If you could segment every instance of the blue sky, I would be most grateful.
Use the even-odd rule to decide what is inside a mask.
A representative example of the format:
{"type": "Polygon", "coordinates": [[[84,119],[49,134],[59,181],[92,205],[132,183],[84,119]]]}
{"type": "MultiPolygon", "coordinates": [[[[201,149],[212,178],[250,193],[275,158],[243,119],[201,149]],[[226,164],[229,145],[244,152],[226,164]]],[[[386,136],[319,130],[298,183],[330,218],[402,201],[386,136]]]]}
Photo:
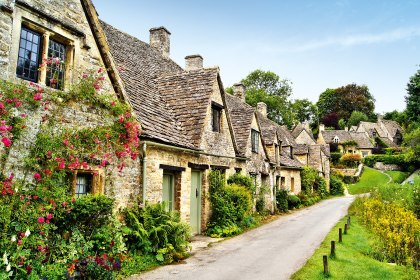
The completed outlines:
{"type": "Polygon", "coordinates": [[[325,89],[339,87],[349,83],[366,84],[376,99],[376,111],[380,113],[395,110],[403,110],[405,106],[406,85],[410,77],[419,69],[420,59],[420,1],[414,0],[375,1],[351,0],[334,1],[274,0],[267,1],[234,0],[230,1],[214,0],[210,1],[160,0],[146,1],[124,0],[115,1],[107,0],[93,0],[101,19],[118,28],[146,42],[149,42],[149,31],[150,27],[165,26],[171,33],[171,58],[184,67],[184,57],[191,54],[202,54],[205,67],[218,65],[221,70],[221,75],[224,86],[229,86],[239,81],[255,69],[269,70],[292,82],[294,99],[307,98],[314,102],[325,89]]]}

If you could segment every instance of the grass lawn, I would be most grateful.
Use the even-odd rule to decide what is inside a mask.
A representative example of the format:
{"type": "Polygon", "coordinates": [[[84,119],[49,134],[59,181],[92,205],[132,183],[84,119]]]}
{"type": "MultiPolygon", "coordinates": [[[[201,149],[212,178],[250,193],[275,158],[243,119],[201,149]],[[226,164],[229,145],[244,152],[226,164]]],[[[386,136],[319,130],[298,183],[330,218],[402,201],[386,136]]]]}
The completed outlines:
{"type": "Polygon", "coordinates": [[[389,180],[389,178],[384,174],[376,170],[368,168],[365,168],[359,182],[358,182],[354,184],[349,184],[348,186],[350,195],[351,194],[357,194],[370,192],[372,189],[378,186],[386,184],[389,180]]]}
{"type": "Polygon", "coordinates": [[[393,183],[397,183],[399,184],[403,182],[404,180],[410,176],[410,172],[396,171],[385,171],[385,173],[386,173],[392,177],[393,183]]]}
{"type": "Polygon", "coordinates": [[[370,234],[359,222],[356,217],[352,216],[351,225],[347,235],[343,235],[343,243],[338,243],[338,228],[344,228],[346,218],[342,219],[330,232],[314,254],[301,269],[292,276],[292,280],[325,279],[335,279],[356,280],[363,279],[400,280],[417,279],[413,269],[402,266],[392,265],[380,262],[369,256],[371,249],[369,242],[370,234]],[[330,273],[329,277],[324,276],[323,269],[323,255],[329,255],[331,240],[336,240],[336,257],[327,259],[330,273]]]}

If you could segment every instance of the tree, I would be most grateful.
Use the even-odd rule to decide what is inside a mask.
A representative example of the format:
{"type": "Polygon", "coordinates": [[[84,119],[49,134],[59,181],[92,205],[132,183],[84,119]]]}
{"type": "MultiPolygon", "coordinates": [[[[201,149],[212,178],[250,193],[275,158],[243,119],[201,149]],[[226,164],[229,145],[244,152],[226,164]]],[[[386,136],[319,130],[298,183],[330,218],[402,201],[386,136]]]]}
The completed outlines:
{"type": "Polygon", "coordinates": [[[293,125],[294,119],[294,115],[291,109],[291,103],[289,99],[292,92],[292,89],[289,81],[280,79],[278,75],[269,71],[256,70],[252,72],[245,78],[241,81],[246,87],[246,102],[252,106],[256,106],[258,102],[263,102],[267,104],[267,110],[268,118],[280,124],[284,124],[290,127],[293,125]]]}
{"type": "Polygon", "coordinates": [[[318,117],[317,119],[318,111],[316,105],[311,102],[307,99],[297,99],[293,102],[292,107],[292,109],[294,113],[294,116],[297,121],[302,123],[303,122],[307,121],[311,123],[318,123],[318,117]]]}
{"type": "Polygon", "coordinates": [[[368,121],[368,116],[362,112],[358,111],[353,111],[347,122],[347,124],[349,127],[354,126],[358,126],[361,121],[368,121]]]}
{"type": "Polygon", "coordinates": [[[409,82],[407,85],[407,96],[405,97],[406,105],[406,114],[409,121],[416,122],[420,122],[420,69],[411,77],[410,78],[409,82]]]}
{"type": "Polygon", "coordinates": [[[407,155],[409,160],[418,160],[420,157],[420,127],[418,127],[411,132],[405,135],[404,138],[404,143],[407,148],[408,148],[408,152],[407,155]]]}
{"type": "Polygon", "coordinates": [[[331,119],[331,114],[337,114],[337,122],[334,126],[338,126],[338,120],[343,119],[347,122],[353,111],[358,111],[364,113],[369,119],[373,119],[377,116],[374,114],[375,100],[366,85],[358,85],[353,83],[336,89],[328,89],[321,94],[317,103],[320,119],[325,119],[323,118],[331,119]]]}

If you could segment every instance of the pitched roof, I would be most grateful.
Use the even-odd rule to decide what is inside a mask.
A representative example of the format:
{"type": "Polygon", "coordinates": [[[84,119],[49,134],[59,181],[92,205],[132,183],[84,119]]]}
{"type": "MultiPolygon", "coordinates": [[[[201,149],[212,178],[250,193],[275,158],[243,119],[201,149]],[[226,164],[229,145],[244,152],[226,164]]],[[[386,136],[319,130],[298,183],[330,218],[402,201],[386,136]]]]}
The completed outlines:
{"type": "Polygon", "coordinates": [[[388,138],[386,137],[380,137],[381,140],[389,147],[398,147],[398,145],[388,138]]]}
{"type": "Polygon", "coordinates": [[[208,108],[210,104],[211,98],[215,84],[218,80],[218,68],[210,68],[191,71],[178,72],[174,74],[167,74],[155,79],[160,96],[171,110],[178,122],[182,132],[187,139],[187,141],[197,148],[200,147],[201,140],[208,108]]]}
{"type": "Polygon", "coordinates": [[[305,124],[301,123],[298,123],[293,129],[291,133],[294,138],[297,138],[304,130],[316,143],[316,141],[313,134],[311,130],[306,127],[305,124]]]}
{"type": "Polygon", "coordinates": [[[368,122],[362,122],[364,121],[360,122],[359,127],[362,127],[369,135],[369,137],[374,138],[373,132],[374,132],[375,130],[379,137],[387,137],[386,132],[382,130],[382,129],[378,123],[368,122]]]}
{"type": "Polygon", "coordinates": [[[238,152],[241,156],[245,155],[251,129],[252,120],[255,112],[255,108],[243,102],[239,98],[229,94],[226,94],[226,104],[230,118],[237,146],[238,152]]]}
{"type": "Polygon", "coordinates": [[[277,131],[278,135],[282,142],[282,146],[296,146],[297,144],[294,138],[286,126],[279,126],[278,124],[277,131]]]}
{"type": "Polygon", "coordinates": [[[270,120],[257,111],[256,113],[257,117],[261,130],[261,135],[265,145],[272,145],[277,136],[277,130],[278,124],[270,120]]]}
{"type": "Polygon", "coordinates": [[[402,128],[396,121],[390,120],[381,120],[378,122],[382,122],[384,125],[386,129],[389,134],[390,137],[394,137],[398,130],[401,134],[402,132],[402,128]]]}
{"type": "Polygon", "coordinates": [[[167,101],[160,93],[157,86],[156,79],[160,76],[182,72],[182,68],[170,59],[165,58],[148,44],[113,27],[101,21],[110,51],[116,65],[123,70],[119,73],[123,81],[126,92],[134,109],[142,124],[143,131],[142,136],[177,145],[194,149],[194,145],[189,140],[184,132],[180,122],[177,118],[174,111],[168,106],[167,101]]]}
{"type": "Polygon", "coordinates": [[[309,150],[308,145],[304,144],[298,144],[294,147],[293,152],[293,154],[298,155],[300,155],[307,154],[309,150]]]}
{"type": "Polygon", "coordinates": [[[293,159],[288,156],[283,151],[280,156],[280,165],[292,168],[303,168],[304,165],[297,160],[295,159],[293,159]]]}
{"type": "Polygon", "coordinates": [[[333,140],[336,136],[339,138],[339,143],[343,143],[345,142],[352,141],[353,140],[349,132],[344,130],[326,130],[319,133],[321,133],[324,140],[327,144],[334,143],[333,140]]]}
{"type": "Polygon", "coordinates": [[[349,132],[352,138],[357,144],[358,148],[373,149],[374,147],[370,140],[364,132],[349,132]]]}

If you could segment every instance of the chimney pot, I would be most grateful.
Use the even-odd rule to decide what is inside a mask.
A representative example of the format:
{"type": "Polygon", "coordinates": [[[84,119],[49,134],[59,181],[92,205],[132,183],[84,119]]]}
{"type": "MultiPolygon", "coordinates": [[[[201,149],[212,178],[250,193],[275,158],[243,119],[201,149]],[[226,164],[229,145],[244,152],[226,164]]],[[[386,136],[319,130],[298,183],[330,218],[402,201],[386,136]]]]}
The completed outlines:
{"type": "Polygon", "coordinates": [[[324,131],[325,131],[325,125],[323,124],[319,124],[319,132],[324,131]]]}
{"type": "Polygon", "coordinates": [[[165,58],[169,58],[170,50],[170,37],[171,33],[164,27],[163,26],[159,27],[149,29],[150,37],[150,46],[160,52],[165,58]]]}
{"type": "Polygon", "coordinates": [[[235,96],[242,100],[245,104],[245,89],[246,89],[244,84],[240,83],[237,83],[233,85],[233,92],[234,96],[235,96]]]}
{"type": "Polygon", "coordinates": [[[201,55],[197,54],[195,55],[190,55],[185,57],[185,70],[188,71],[194,70],[198,70],[203,68],[203,58],[201,55]]]}
{"type": "Polygon", "coordinates": [[[258,102],[257,105],[257,111],[265,117],[267,117],[267,107],[266,103],[262,102],[258,102]]]}

